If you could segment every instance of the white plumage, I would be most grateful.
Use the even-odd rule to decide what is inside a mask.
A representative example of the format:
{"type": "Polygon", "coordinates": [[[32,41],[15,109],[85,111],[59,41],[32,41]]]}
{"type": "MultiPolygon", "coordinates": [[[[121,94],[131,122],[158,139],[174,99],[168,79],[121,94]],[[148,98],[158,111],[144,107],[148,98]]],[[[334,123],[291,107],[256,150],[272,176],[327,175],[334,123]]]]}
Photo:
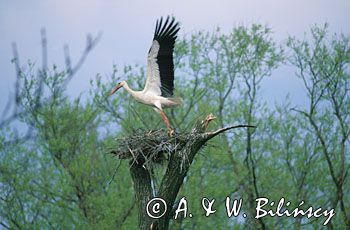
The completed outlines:
{"type": "Polygon", "coordinates": [[[144,104],[152,106],[158,112],[159,112],[167,127],[169,136],[172,136],[174,132],[170,125],[169,121],[163,110],[165,108],[174,107],[180,105],[182,101],[180,98],[173,98],[174,81],[173,51],[177,33],[180,29],[178,24],[174,18],[167,17],[166,21],[162,24],[162,17],[159,21],[157,20],[153,41],[148,54],[147,63],[147,77],[144,89],[141,91],[133,91],[128,85],[126,81],[121,82],[111,91],[110,95],[114,94],[119,89],[123,87],[138,101],[144,104]]]}

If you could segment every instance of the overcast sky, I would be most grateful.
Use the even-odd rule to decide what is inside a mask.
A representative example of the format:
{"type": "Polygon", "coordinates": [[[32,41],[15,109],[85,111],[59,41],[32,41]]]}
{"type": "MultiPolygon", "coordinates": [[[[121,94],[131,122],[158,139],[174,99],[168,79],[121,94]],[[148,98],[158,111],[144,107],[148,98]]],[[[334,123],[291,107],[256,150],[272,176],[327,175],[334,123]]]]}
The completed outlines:
{"type": "MultiPolygon", "coordinates": [[[[41,65],[40,29],[45,26],[47,33],[50,65],[54,63],[63,66],[63,45],[68,43],[74,64],[84,48],[86,33],[95,35],[102,31],[102,37],[97,46],[90,55],[82,68],[72,81],[69,87],[69,94],[73,97],[89,90],[89,80],[99,73],[105,76],[111,73],[113,63],[119,65],[137,63],[145,65],[147,52],[150,46],[156,19],[166,15],[171,14],[181,21],[181,29],[180,36],[199,30],[211,30],[216,26],[220,26],[224,31],[228,31],[234,26],[243,24],[248,25],[255,22],[270,25],[278,42],[286,39],[288,35],[302,36],[313,25],[329,22],[331,31],[350,35],[350,0],[291,0],[287,1],[279,0],[258,0],[210,1],[206,0],[150,1],[141,1],[129,0],[125,1],[109,0],[34,0],[28,1],[11,0],[0,0],[0,76],[1,80],[0,89],[0,106],[1,112],[9,93],[13,87],[15,75],[13,66],[10,62],[12,57],[11,44],[14,40],[18,47],[22,64],[29,59],[41,65]]],[[[264,82],[263,93],[264,98],[271,104],[283,97],[289,92],[293,102],[302,104],[301,83],[295,79],[289,68],[281,68],[274,72],[272,77],[264,82]]]]}

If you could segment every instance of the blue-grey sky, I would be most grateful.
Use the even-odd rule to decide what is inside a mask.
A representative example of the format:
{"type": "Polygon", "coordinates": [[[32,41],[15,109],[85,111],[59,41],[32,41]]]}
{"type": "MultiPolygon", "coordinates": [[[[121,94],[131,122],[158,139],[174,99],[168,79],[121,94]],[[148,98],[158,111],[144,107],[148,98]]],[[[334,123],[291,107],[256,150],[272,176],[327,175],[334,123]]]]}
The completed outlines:
{"type": "MultiPolygon", "coordinates": [[[[182,23],[180,35],[185,35],[197,30],[212,30],[215,26],[219,26],[225,31],[229,31],[233,26],[256,22],[270,25],[278,42],[286,39],[288,35],[302,36],[312,25],[326,22],[330,23],[330,31],[350,34],[350,25],[349,21],[350,0],[336,0],[332,1],[320,0],[248,0],[244,1],[234,0],[211,1],[207,0],[185,0],[171,1],[153,0],[143,1],[129,0],[125,1],[109,0],[33,0],[29,1],[21,0],[0,0],[0,76],[1,80],[0,89],[0,109],[2,110],[8,95],[13,89],[15,74],[13,66],[10,62],[12,57],[11,44],[14,40],[18,47],[22,64],[29,59],[40,65],[41,61],[40,28],[46,27],[48,41],[49,63],[63,66],[63,44],[69,44],[73,63],[77,60],[85,46],[85,37],[88,32],[95,35],[102,31],[102,38],[68,88],[70,96],[76,96],[89,90],[89,80],[95,77],[96,73],[101,73],[103,77],[111,73],[113,63],[120,65],[134,63],[145,64],[147,52],[150,46],[156,19],[169,14],[176,16],[182,23]]],[[[283,97],[289,92],[293,102],[303,104],[304,98],[301,93],[301,83],[294,77],[291,68],[283,67],[274,72],[272,77],[264,82],[263,93],[264,98],[270,103],[283,97]]]]}

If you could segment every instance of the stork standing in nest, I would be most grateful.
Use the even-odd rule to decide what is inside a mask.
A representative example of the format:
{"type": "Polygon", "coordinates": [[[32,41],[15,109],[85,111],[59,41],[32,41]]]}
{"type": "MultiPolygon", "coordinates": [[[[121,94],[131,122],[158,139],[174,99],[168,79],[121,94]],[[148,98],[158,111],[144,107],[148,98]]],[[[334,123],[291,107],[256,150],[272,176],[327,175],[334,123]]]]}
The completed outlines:
{"type": "Polygon", "coordinates": [[[174,74],[173,53],[175,41],[177,37],[177,33],[179,30],[179,23],[175,22],[175,18],[170,19],[169,15],[163,25],[162,18],[156,22],[156,26],[152,44],[148,54],[147,63],[147,77],[144,89],[141,91],[133,91],[128,85],[126,81],[120,82],[110,93],[110,95],[114,94],[119,88],[123,87],[130,93],[132,97],[139,102],[151,106],[160,114],[166,125],[168,130],[168,135],[171,136],[175,133],[170,125],[169,120],[163,110],[163,109],[177,106],[181,104],[182,100],[179,98],[173,98],[174,84],[174,74]]]}

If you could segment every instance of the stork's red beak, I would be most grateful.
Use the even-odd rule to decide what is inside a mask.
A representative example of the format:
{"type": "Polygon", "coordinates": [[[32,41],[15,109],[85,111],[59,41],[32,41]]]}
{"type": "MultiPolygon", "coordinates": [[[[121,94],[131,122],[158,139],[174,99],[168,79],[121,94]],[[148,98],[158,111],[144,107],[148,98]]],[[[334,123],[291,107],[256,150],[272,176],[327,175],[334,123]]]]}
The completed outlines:
{"type": "Polygon", "coordinates": [[[110,96],[116,92],[116,91],[122,87],[123,86],[119,84],[110,92],[109,96],[110,96]]]}

